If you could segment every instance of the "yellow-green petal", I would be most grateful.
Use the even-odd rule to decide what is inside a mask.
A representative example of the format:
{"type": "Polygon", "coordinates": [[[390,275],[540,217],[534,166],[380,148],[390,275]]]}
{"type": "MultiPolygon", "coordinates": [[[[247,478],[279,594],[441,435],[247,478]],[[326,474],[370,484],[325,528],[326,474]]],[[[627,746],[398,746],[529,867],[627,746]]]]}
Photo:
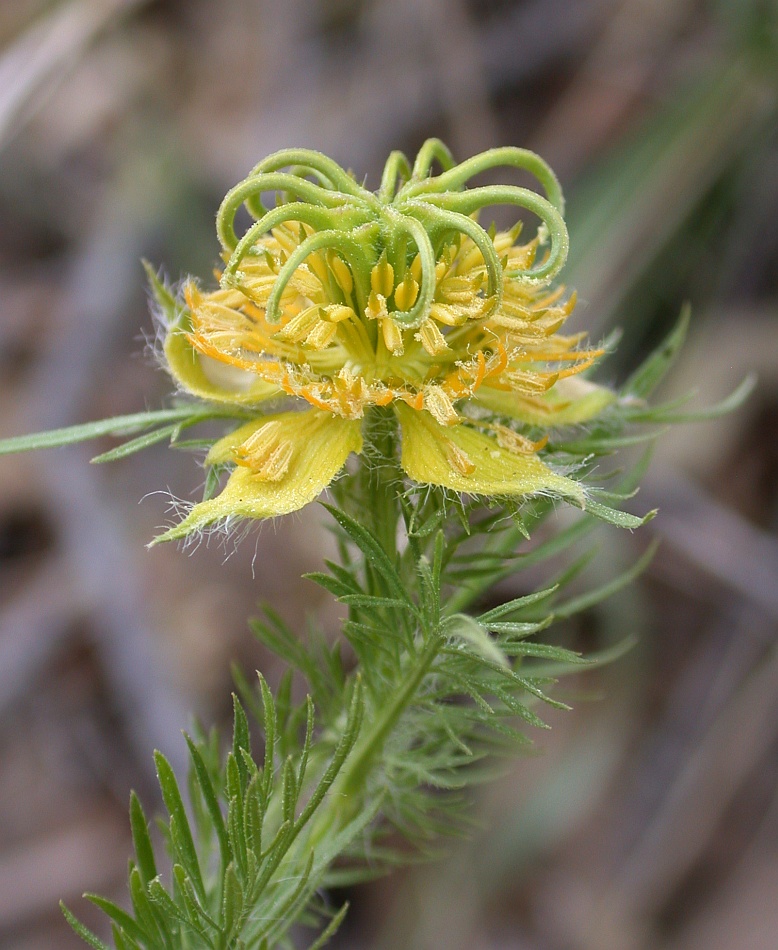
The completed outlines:
{"type": "Polygon", "coordinates": [[[191,345],[186,335],[191,329],[191,316],[189,310],[178,301],[170,289],[159,279],[151,266],[144,262],[152,293],[168,328],[163,348],[168,369],[176,381],[189,393],[205,400],[244,406],[254,405],[280,394],[277,387],[251,375],[202,356],[191,345]]]}
{"type": "Polygon", "coordinates": [[[182,522],[156,538],[153,543],[180,539],[213,523],[233,519],[263,519],[293,512],[314,500],[330,483],[341,469],[350,453],[362,451],[361,421],[345,419],[317,409],[263,416],[242,426],[213,446],[208,461],[214,463],[241,459],[218,497],[196,504],[182,522]]]}
{"type": "Polygon", "coordinates": [[[189,393],[205,400],[244,406],[254,405],[281,394],[278,387],[254,376],[247,371],[224,365],[197,352],[190,343],[186,335],[190,327],[186,312],[177,325],[169,330],[164,345],[164,353],[169,370],[177,382],[189,393]]]}
{"type": "Polygon", "coordinates": [[[414,481],[432,484],[471,494],[493,496],[515,496],[551,493],[562,495],[583,504],[584,492],[580,485],[572,479],[555,474],[534,454],[519,454],[500,447],[492,438],[464,424],[449,427],[440,425],[426,412],[419,412],[399,404],[396,408],[401,424],[402,438],[402,467],[414,481]]]}
{"type": "Polygon", "coordinates": [[[610,390],[579,377],[575,376],[559,380],[547,393],[539,397],[525,397],[513,392],[495,389],[484,384],[473,397],[473,402],[493,412],[528,424],[549,427],[584,423],[594,418],[616,399],[616,395],[610,390]]]}

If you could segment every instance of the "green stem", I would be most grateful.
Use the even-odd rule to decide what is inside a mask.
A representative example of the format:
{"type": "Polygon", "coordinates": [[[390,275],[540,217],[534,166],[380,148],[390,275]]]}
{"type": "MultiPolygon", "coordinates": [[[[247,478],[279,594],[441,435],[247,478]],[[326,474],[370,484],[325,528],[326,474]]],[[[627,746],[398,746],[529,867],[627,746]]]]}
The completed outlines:
{"type": "Polygon", "coordinates": [[[357,745],[338,783],[338,791],[348,798],[355,796],[363,788],[370,771],[383,750],[384,744],[407,707],[412,701],[442,646],[443,638],[435,632],[428,640],[423,649],[414,659],[414,665],[400,686],[391,702],[377,719],[367,735],[357,745]]]}
{"type": "Polygon", "coordinates": [[[361,475],[364,480],[362,490],[358,494],[365,504],[353,513],[356,518],[369,518],[371,528],[390,558],[397,559],[397,531],[400,514],[398,495],[398,481],[402,477],[396,460],[396,417],[392,411],[384,407],[372,407],[367,416],[365,426],[365,440],[371,463],[361,466],[361,475]]]}

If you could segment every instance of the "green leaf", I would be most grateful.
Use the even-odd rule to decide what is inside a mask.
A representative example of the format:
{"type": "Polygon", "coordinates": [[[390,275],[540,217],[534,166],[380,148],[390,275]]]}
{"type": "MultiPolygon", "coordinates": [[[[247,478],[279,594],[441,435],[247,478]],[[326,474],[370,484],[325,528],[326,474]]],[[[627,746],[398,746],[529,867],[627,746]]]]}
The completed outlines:
{"type": "Polygon", "coordinates": [[[159,914],[150,901],[147,891],[143,883],[137,868],[133,867],[130,872],[129,879],[130,896],[135,914],[139,923],[155,943],[160,944],[165,947],[170,947],[170,929],[169,922],[163,914],[159,914]]]}
{"type": "Polygon", "coordinates": [[[244,891],[234,869],[234,865],[230,864],[227,868],[224,881],[224,890],[222,908],[223,934],[228,938],[232,936],[234,927],[239,920],[243,912],[244,902],[244,891]]]}
{"type": "Polygon", "coordinates": [[[554,611],[556,617],[566,618],[583,611],[605,600],[635,580],[648,566],[652,560],[659,545],[659,540],[654,540],[640,558],[626,571],[611,581],[601,586],[555,606],[554,611]]]}
{"type": "Polygon", "coordinates": [[[442,630],[447,637],[459,639],[473,648],[476,654],[484,659],[503,667],[508,668],[509,666],[507,658],[495,641],[489,634],[485,627],[469,616],[462,614],[455,614],[446,619],[442,626],[442,630]]]}
{"type": "Polygon", "coordinates": [[[142,880],[145,885],[157,875],[153,849],[149,833],[148,826],[141,804],[134,790],[130,797],[130,821],[132,837],[136,855],[138,869],[142,880]]]}
{"type": "Polygon", "coordinates": [[[631,411],[628,418],[633,422],[662,423],[693,423],[714,420],[732,412],[741,406],[749,397],[756,387],[757,379],[756,374],[748,374],[730,395],[718,403],[708,407],[687,412],[678,412],[673,405],[651,407],[644,410],[631,411]]]}
{"type": "Polygon", "coordinates": [[[248,782],[248,772],[240,750],[245,750],[250,756],[251,748],[249,727],[246,715],[237,695],[233,692],[233,752],[240,775],[241,791],[244,792],[248,782]]]}
{"type": "Polygon", "coordinates": [[[654,518],[658,512],[657,508],[642,516],[638,516],[606,506],[596,501],[589,496],[586,501],[585,512],[600,520],[618,527],[629,529],[636,529],[654,518]]]}
{"type": "Polygon", "coordinates": [[[339,928],[347,913],[349,908],[349,903],[345,902],[319,937],[309,946],[308,950],[319,950],[326,945],[339,928]]]}
{"type": "Polygon", "coordinates": [[[224,867],[231,861],[232,854],[221,808],[207,768],[197,747],[190,737],[185,734],[185,738],[188,746],[195,774],[206,806],[218,838],[222,863],[224,867]]]}
{"type": "Polygon", "coordinates": [[[60,908],[67,921],[76,934],[88,944],[96,950],[110,950],[110,948],[82,924],[78,920],[67,907],[64,902],[60,902],[60,908]]]}
{"type": "Polygon", "coordinates": [[[213,947],[214,943],[209,934],[208,927],[217,934],[220,928],[217,923],[205,909],[197,898],[190,878],[183,867],[179,864],[173,864],[173,874],[177,887],[185,908],[189,925],[198,931],[203,939],[205,939],[209,947],[213,947]]]}
{"type": "Polygon", "coordinates": [[[158,910],[170,920],[178,921],[188,931],[193,931],[198,934],[208,947],[214,947],[213,940],[201,921],[199,914],[190,914],[185,900],[181,896],[182,907],[175,903],[162,885],[158,878],[150,882],[148,889],[150,899],[158,910]]]}
{"type": "Polygon", "coordinates": [[[282,772],[282,816],[284,821],[293,822],[297,800],[298,790],[296,780],[296,773],[291,756],[285,760],[282,772]]]}
{"type": "Polygon", "coordinates": [[[323,775],[295,824],[295,834],[309,821],[333,783],[357,740],[361,726],[364,713],[364,699],[362,683],[359,677],[354,684],[346,725],[328,765],[323,775]]]}
{"type": "Polygon", "coordinates": [[[347,605],[375,609],[384,607],[400,609],[408,611],[415,615],[418,613],[414,605],[405,599],[383,597],[366,594],[346,594],[336,598],[341,602],[347,605]]]}
{"type": "Polygon", "coordinates": [[[273,902],[267,909],[268,927],[263,931],[270,941],[275,942],[281,934],[288,930],[310,898],[312,889],[309,885],[315,857],[314,851],[310,849],[305,866],[289,894],[282,894],[280,899],[273,902]]]}
{"type": "Polygon", "coordinates": [[[117,950],[144,950],[138,942],[131,938],[114,923],[112,923],[112,935],[117,950]]]}
{"type": "MultiPolygon", "coordinates": [[[[638,641],[637,637],[629,634],[613,646],[600,651],[587,654],[584,658],[588,669],[593,669],[608,665],[619,659],[635,647],[638,641]]],[[[545,665],[533,665],[532,672],[534,676],[548,676],[556,678],[571,673],[576,673],[580,671],[580,664],[576,662],[575,664],[555,663],[549,663],[545,665]]]]}
{"type": "Polygon", "coordinates": [[[588,661],[578,653],[562,647],[545,644],[534,643],[523,641],[504,648],[513,656],[521,656],[553,660],[574,665],[585,665],[588,661]]]}
{"type": "Polygon", "coordinates": [[[261,776],[258,772],[251,780],[246,793],[244,811],[244,821],[245,835],[247,848],[253,851],[255,855],[260,856],[262,852],[262,831],[264,816],[264,811],[261,800],[261,776]]]}
{"type": "Polygon", "coordinates": [[[485,625],[491,631],[500,635],[500,646],[505,647],[505,638],[509,638],[510,642],[531,636],[549,627],[556,618],[553,614],[538,621],[527,621],[523,622],[503,621],[491,622],[485,625]]]}
{"type": "Polygon", "coordinates": [[[175,297],[163,281],[159,279],[156,271],[149,261],[144,259],[142,263],[153,294],[156,302],[162,311],[166,321],[170,324],[175,323],[178,319],[180,307],[175,297]]]}
{"type": "Polygon", "coordinates": [[[152,427],[160,423],[179,422],[202,414],[202,406],[188,405],[172,409],[145,412],[106,419],[44,432],[10,438],[0,441],[0,455],[64,446],[91,440],[109,435],[116,436],[129,435],[152,427]]]}
{"type": "MultiPolygon", "coordinates": [[[[604,456],[613,454],[616,450],[656,440],[666,429],[661,430],[643,431],[628,435],[610,436],[592,436],[587,438],[554,443],[553,450],[583,456],[604,456]]],[[[648,418],[652,410],[645,410],[646,417],[644,421],[656,421],[652,418],[648,418]]],[[[629,410],[629,421],[635,421],[634,410],[629,410]]]]}
{"type": "Polygon", "coordinates": [[[644,399],[651,394],[665,376],[675,361],[686,338],[690,321],[691,308],[687,303],[682,309],[678,321],[673,329],[659,346],[628,379],[622,388],[622,394],[644,399]]]}
{"type": "Polygon", "coordinates": [[[179,429],[179,423],[169,425],[139,436],[113,449],[92,458],[91,463],[100,464],[119,460],[152,445],[162,441],[171,436],[179,429]]]}
{"type": "Polygon", "coordinates": [[[296,783],[298,791],[302,790],[312,743],[313,738],[314,720],[314,706],[310,695],[306,697],[306,728],[305,737],[302,750],[300,757],[296,779],[296,783]]]}
{"type": "Polygon", "coordinates": [[[496,607],[480,615],[477,619],[479,623],[487,625],[521,609],[547,599],[558,590],[558,585],[553,586],[530,594],[521,596],[496,607]]]}
{"type": "Polygon", "coordinates": [[[395,566],[377,538],[366,528],[340,510],[324,503],[324,506],[341,527],[361,550],[367,560],[386,581],[392,595],[403,601],[409,602],[405,586],[397,571],[395,566]]]}
{"type": "Polygon", "coordinates": [[[97,895],[88,893],[83,896],[99,908],[122,928],[130,937],[139,942],[149,941],[150,935],[128,913],[111,901],[97,895]]]}
{"type": "Polygon", "coordinates": [[[265,804],[269,801],[275,770],[274,763],[276,728],[277,723],[275,707],[272,694],[262,674],[258,673],[263,705],[263,724],[265,739],[265,750],[263,774],[263,800],[265,804]]]}
{"type": "Polygon", "coordinates": [[[356,589],[353,584],[345,584],[338,578],[323,572],[310,572],[302,575],[304,578],[312,581],[337,598],[354,594],[356,589]]]}
{"type": "Polygon", "coordinates": [[[200,899],[205,900],[205,889],[191,831],[182,798],[174,772],[164,755],[157,750],[154,755],[158,779],[164,802],[170,816],[170,834],[178,852],[179,859],[193,882],[200,899]]]}

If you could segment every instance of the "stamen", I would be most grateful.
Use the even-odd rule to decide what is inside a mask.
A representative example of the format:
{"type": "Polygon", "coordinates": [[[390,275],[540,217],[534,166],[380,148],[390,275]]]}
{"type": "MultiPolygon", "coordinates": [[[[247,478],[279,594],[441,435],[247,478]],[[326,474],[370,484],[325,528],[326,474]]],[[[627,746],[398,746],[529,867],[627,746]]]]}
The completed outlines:
{"type": "Polygon", "coordinates": [[[234,456],[237,464],[250,468],[255,475],[263,481],[275,482],[281,480],[287,472],[294,452],[292,442],[286,439],[279,439],[280,422],[274,420],[266,423],[258,429],[235,450],[234,456]]]}
{"type": "Polygon", "coordinates": [[[505,426],[497,423],[493,423],[488,427],[496,434],[498,445],[514,454],[526,455],[533,454],[545,445],[548,440],[547,436],[537,442],[535,442],[505,426]]]}
{"type": "Polygon", "coordinates": [[[437,325],[434,321],[428,319],[415,335],[415,339],[419,340],[429,355],[435,357],[449,349],[447,342],[437,325]]]}
{"type": "Polygon", "coordinates": [[[351,319],[356,320],[357,316],[353,308],[343,305],[329,305],[322,308],[322,318],[332,323],[339,323],[351,319]]]}
{"type": "Polygon", "coordinates": [[[388,311],[386,305],[386,299],[384,295],[374,290],[370,295],[365,310],[366,317],[371,320],[379,319],[383,319],[388,316],[388,311]]]}
{"type": "Polygon", "coordinates": [[[307,265],[320,281],[325,290],[329,287],[329,271],[325,262],[320,253],[316,252],[309,255],[306,261],[307,265]]]}
{"type": "Polygon", "coordinates": [[[371,272],[371,287],[374,293],[387,298],[391,295],[394,288],[394,269],[387,259],[385,250],[379,261],[373,268],[371,272]]]}
{"type": "Polygon", "coordinates": [[[475,470],[475,465],[472,460],[466,452],[449,439],[442,442],[447,461],[453,470],[464,476],[471,475],[475,470]]]}
{"type": "Polygon", "coordinates": [[[335,277],[336,281],[347,297],[351,294],[354,285],[353,278],[351,271],[347,264],[335,253],[331,251],[328,254],[328,260],[329,266],[335,277]]]}
{"type": "Polygon", "coordinates": [[[320,309],[318,306],[311,306],[302,311],[295,316],[284,326],[274,334],[274,337],[281,340],[287,340],[291,342],[300,343],[308,336],[320,319],[319,313],[320,309]]]}
{"type": "Polygon", "coordinates": [[[321,350],[327,347],[333,340],[337,334],[338,330],[338,324],[328,322],[324,320],[319,320],[307,336],[305,340],[306,345],[310,346],[313,350],[321,350]]]}
{"type": "Polygon", "coordinates": [[[381,322],[381,328],[384,342],[387,349],[394,355],[401,355],[404,351],[404,345],[401,331],[397,325],[391,317],[384,317],[381,322]]]}
{"type": "Polygon", "coordinates": [[[430,317],[439,323],[452,327],[464,325],[468,318],[468,313],[463,308],[437,302],[432,304],[430,311],[430,317]]]}
{"type": "Polygon", "coordinates": [[[417,300],[419,289],[419,284],[408,271],[403,281],[395,288],[394,296],[395,306],[402,311],[406,311],[410,309],[417,300]]]}
{"type": "Polygon", "coordinates": [[[430,385],[424,389],[423,407],[442,425],[449,426],[455,425],[461,420],[449,396],[440,385],[430,385]]]}

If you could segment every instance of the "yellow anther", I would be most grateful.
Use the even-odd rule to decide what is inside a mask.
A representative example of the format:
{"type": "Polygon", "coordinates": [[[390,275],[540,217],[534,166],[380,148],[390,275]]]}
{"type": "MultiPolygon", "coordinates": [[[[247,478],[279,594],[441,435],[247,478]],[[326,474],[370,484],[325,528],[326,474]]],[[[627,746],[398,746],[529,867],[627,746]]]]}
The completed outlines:
{"type": "Polygon", "coordinates": [[[298,234],[294,234],[284,226],[282,225],[272,229],[271,233],[274,240],[280,249],[281,253],[285,255],[284,259],[296,249],[299,244],[298,234]]]}
{"type": "Polygon", "coordinates": [[[449,326],[460,326],[465,323],[468,318],[468,311],[462,307],[458,307],[446,304],[438,303],[433,303],[430,309],[430,317],[439,323],[449,326]]]}
{"type": "Polygon", "coordinates": [[[240,465],[250,468],[255,475],[263,481],[279,481],[287,473],[294,451],[292,443],[288,440],[279,438],[280,422],[271,421],[262,426],[235,450],[235,461],[240,465]]]}
{"type": "Polygon", "coordinates": [[[353,288],[353,277],[350,268],[338,255],[333,252],[329,252],[328,257],[329,266],[337,282],[345,295],[349,295],[353,288]]]}
{"type": "Polygon", "coordinates": [[[483,258],[481,252],[475,244],[469,239],[463,243],[460,256],[457,261],[457,266],[456,270],[458,274],[467,273],[480,266],[483,266],[483,258]]]}
{"type": "Polygon", "coordinates": [[[523,246],[514,247],[508,255],[508,270],[525,270],[530,268],[534,262],[538,248],[534,242],[523,246]]]}
{"type": "Polygon", "coordinates": [[[452,401],[442,387],[437,385],[430,385],[424,389],[423,407],[442,425],[451,426],[459,423],[460,418],[453,405],[452,401]]]}
{"type": "Polygon", "coordinates": [[[414,305],[418,296],[419,288],[419,284],[408,271],[403,280],[396,288],[394,294],[395,305],[398,310],[407,311],[414,305]]]}
{"type": "Polygon", "coordinates": [[[437,288],[438,299],[448,303],[469,303],[478,292],[482,282],[481,275],[474,277],[455,276],[449,275],[442,280],[437,288]]]}
{"type": "MultiPolygon", "coordinates": [[[[500,446],[514,454],[533,454],[537,449],[541,447],[541,442],[536,443],[524,436],[503,425],[494,422],[490,427],[497,437],[497,441],[500,446]]],[[[542,440],[543,443],[547,440],[542,440]]]]}
{"type": "Polygon", "coordinates": [[[443,443],[443,448],[446,456],[446,460],[453,470],[464,476],[471,475],[475,470],[475,465],[472,460],[466,452],[458,446],[451,439],[446,439],[443,443]]]}
{"type": "Polygon", "coordinates": [[[399,355],[403,353],[404,349],[402,334],[398,326],[391,317],[386,317],[381,322],[381,326],[384,342],[388,350],[395,355],[399,355]]]}
{"type": "Polygon", "coordinates": [[[305,339],[320,319],[319,313],[320,309],[318,306],[312,306],[303,310],[295,316],[290,319],[288,323],[273,335],[277,339],[298,343],[305,339]]]}
{"type": "Polygon", "coordinates": [[[382,295],[385,299],[390,296],[394,288],[394,270],[392,266],[388,261],[385,252],[383,252],[379,261],[373,268],[371,272],[371,287],[374,293],[382,295]]]}
{"type": "Polygon", "coordinates": [[[338,413],[346,418],[360,418],[363,414],[368,401],[369,391],[366,383],[363,377],[355,374],[344,368],[333,379],[333,395],[338,408],[338,413]]]}
{"type": "Polygon", "coordinates": [[[370,295],[365,310],[365,315],[370,319],[382,319],[388,316],[386,301],[384,295],[373,291],[370,295]]]}
{"type": "Polygon", "coordinates": [[[530,371],[511,370],[503,373],[499,378],[515,392],[525,395],[541,395],[546,392],[556,383],[560,376],[559,372],[551,373],[538,373],[530,371]]]}
{"type": "Polygon", "coordinates": [[[418,253],[414,258],[410,266],[409,271],[411,275],[417,282],[417,283],[421,281],[422,271],[422,265],[420,256],[418,253]]]}
{"type": "MultiPolygon", "coordinates": [[[[556,333],[556,331],[560,329],[567,319],[564,315],[548,322],[543,321],[540,325],[542,328],[545,336],[551,336],[556,333]]],[[[537,322],[534,326],[538,326],[537,322]]]]}
{"type": "Polygon", "coordinates": [[[329,305],[322,308],[322,318],[332,323],[339,323],[351,319],[356,319],[356,313],[352,308],[344,305],[329,305]]]}
{"type": "Polygon", "coordinates": [[[306,264],[321,282],[325,289],[328,285],[329,274],[327,266],[321,254],[315,252],[309,255],[306,260],[306,264]]]}
{"type": "Polygon", "coordinates": [[[417,334],[415,334],[415,338],[421,342],[427,352],[434,357],[449,349],[448,345],[443,335],[435,322],[428,319],[422,326],[417,334]]]}
{"type": "Polygon", "coordinates": [[[334,339],[338,331],[338,327],[336,323],[331,323],[320,319],[307,336],[305,341],[306,345],[315,350],[321,350],[328,346],[334,339]]]}
{"type": "Polygon", "coordinates": [[[517,237],[521,229],[521,222],[520,222],[509,231],[498,232],[493,239],[493,244],[498,255],[513,248],[517,237]]]}

